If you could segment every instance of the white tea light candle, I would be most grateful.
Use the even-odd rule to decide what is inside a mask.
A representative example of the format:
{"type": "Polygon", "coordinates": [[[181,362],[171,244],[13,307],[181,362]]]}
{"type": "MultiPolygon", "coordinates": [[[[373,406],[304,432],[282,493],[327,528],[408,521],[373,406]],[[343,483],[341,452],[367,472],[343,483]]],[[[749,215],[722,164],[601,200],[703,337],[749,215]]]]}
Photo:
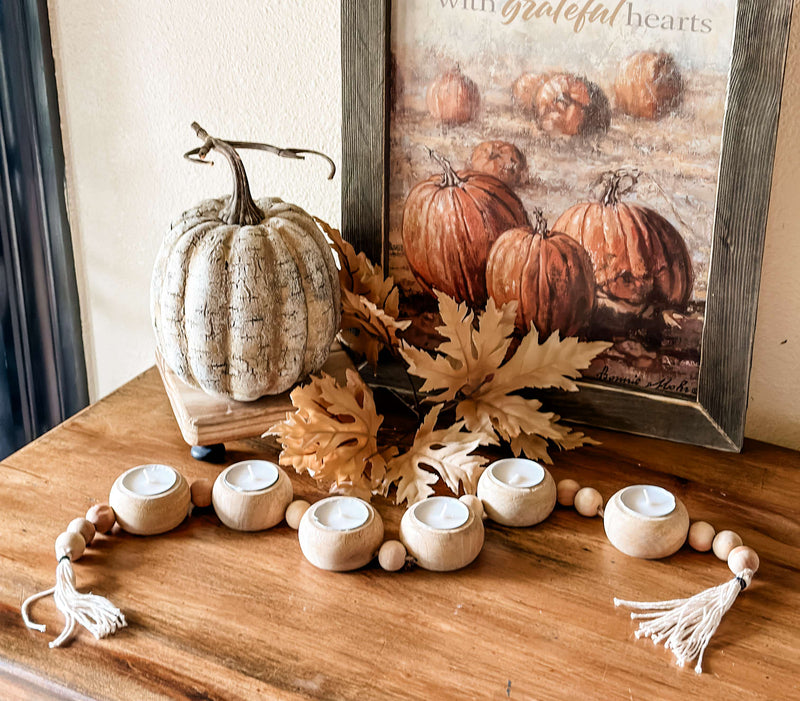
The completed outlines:
{"type": "Polygon", "coordinates": [[[496,461],[488,466],[478,481],[477,496],[482,501],[487,517],[502,525],[520,527],[535,525],[547,518],[555,506],[557,493],[555,482],[549,472],[537,462],[521,458],[512,458],[496,461]]]}
{"type": "Polygon", "coordinates": [[[234,464],[226,471],[224,479],[228,485],[237,491],[244,492],[259,491],[270,487],[280,478],[277,466],[270,462],[262,460],[249,460],[234,464]]]}
{"type": "Polygon", "coordinates": [[[666,557],[676,552],[685,542],[689,528],[689,519],[687,510],[680,500],[667,490],[654,485],[634,485],[622,489],[612,496],[605,508],[604,517],[604,527],[609,541],[620,551],[631,556],[649,559],[666,557]]]}
{"type": "Polygon", "coordinates": [[[356,497],[342,496],[332,496],[324,499],[310,506],[302,516],[298,529],[298,537],[301,549],[306,559],[318,568],[331,571],[348,571],[362,567],[371,561],[377,554],[383,540],[384,528],[382,519],[372,505],[356,497]]]}
{"type": "Polygon", "coordinates": [[[370,515],[366,502],[354,497],[340,496],[342,497],[331,497],[324,500],[313,510],[313,517],[316,523],[323,528],[343,531],[352,530],[358,528],[366,523],[370,515]]]}
{"type": "Polygon", "coordinates": [[[455,529],[466,523],[470,515],[470,510],[464,503],[449,497],[431,497],[420,503],[415,509],[415,517],[424,525],[434,529],[448,530],[455,529]]]}
{"type": "Polygon", "coordinates": [[[122,485],[132,493],[141,496],[153,496],[165,492],[173,486],[177,480],[177,474],[175,470],[167,465],[157,464],[151,464],[129,469],[122,477],[122,485]]]}
{"type": "Polygon", "coordinates": [[[242,531],[258,531],[273,527],[283,519],[286,509],[293,498],[293,490],[289,478],[280,467],[268,461],[260,460],[247,460],[229,466],[217,478],[212,489],[212,503],[219,519],[230,528],[242,531]]]}
{"type": "Polygon", "coordinates": [[[400,526],[400,537],[408,552],[421,567],[435,571],[450,571],[466,566],[476,558],[482,548],[484,540],[484,529],[482,521],[467,505],[452,497],[432,497],[412,505],[403,516],[400,526]]]}
{"type": "Polygon", "coordinates": [[[190,492],[188,484],[181,474],[168,465],[153,464],[137,466],[128,470],[118,477],[112,486],[109,497],[109,504],[116,516],[116,521],[122,529],[130,533],[140,535],[154,535],[168,531],[179,525],[188,514],[190,503],[190,492]]]}
{"type": "Polygon", "coordinates": [[[674,511],[676,503],[675,497],[667,490],[657,486],[647,485],[636,485],[625,488],[620,495],[620,500],[625,507],[643,516],[655,517],[666,516],[674,511]]]}
{"type": "Polygon", "coordinates": [[[520,489],[533,487],[541,483],[545,477],[545,470],[540,464],[532,460],[514,458],[497,461],[493,463],[490,475],[499,482],[508,486],[520,489]]]}

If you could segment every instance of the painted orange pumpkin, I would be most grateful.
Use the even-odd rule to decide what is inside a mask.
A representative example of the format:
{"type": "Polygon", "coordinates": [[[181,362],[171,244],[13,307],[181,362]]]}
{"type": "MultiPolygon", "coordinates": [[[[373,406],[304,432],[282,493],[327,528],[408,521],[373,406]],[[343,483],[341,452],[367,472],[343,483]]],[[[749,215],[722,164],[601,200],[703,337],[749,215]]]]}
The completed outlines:
{"type": "Polygon", "coordinates": [[[499,306],[514,300],[518,302],[516,325],[524,333],[533,325],[543,338],[557,331],[564,337],[577,335],[587,324],[595,303],[595,281],[590,258],[581,245],[565,234],[549,231],[541,210],[535,210],[535,225],[515,228],[504,233],[495,243],[487,261],[486,277],[488,294],[499,306]]]}
{"type": "Polygon", "coordinates": [[[525,178],[527,171],[527,161],[523,153],[514,145],[508,142],[500,140],[493,140],[480,143],[472,153],[470,165],[475,170],[495,176],[505,184],[511,187],[518,186],[525,178]]]}
{"type": "Polygon", "coordinates": [[[684,88],[683,78],[673,57],[668,52],[646,52],[635,53],[623,61],[615,82],[616,107],[627,115],[646,119],[657,119],[677,109],[681,104],[684,88]]]}
{"type": "Polygon", "coordinates": [[[550,79],[550,74],[542,74],[524,73],[514,83],[512,87],[512,98],[513,102],[523,113],[535,116],[536,112],[536,98],[542,85],[550,79]]]}
{"type": "Polygon", "coordinates": [[[443,169],[443,175],[435,175],[417,184],[408,195],[403,211],[402,238],[406,258],[418,282],[428,293],[437,288],[460,302],[466,302],[473,307],[482,307],[486,301],[485,268],[491,246],[505,230],[527,224],[527,216],[521,202],[514,192],[494,176],[474,171],[456,173],[445,158],[432,154],[443,169]]]}
{"type": "Polygon", "coordinates": [[[603,91],[595,84],[586,79],[571,74],[562,73],[553,76],[541,85],[535,99],[537,119],[540,128],[549,133],[570,136],[595,134],[607,131],[610,125],[611,112],[608,99],[603,91]]]}
{"type": "Polygon", "coordinates": [[[429,112],[436,120],[446,124],[463,124],[473,119],[477,113],[480,106],[480,95],[477,85],[468,77],[463,74],[458,66],[442,74],[429,86],[426,97],[426,102],[429,112]]]}
{"type": "Polygon", "coordinates": [[[599,291],[611,298],[636,306],[655,304],[680,307],[688,302],[693,286],[693,272],[691,260],[686,244],[680,234],[670,222],[653,209],[642,205],[621,201],[622,196],[633,190],[639,175],[621,170],[603,177],[603,192],[600,201],[580,203],[567,210],[555,223],[554,229],[569,235],[586,249],[591,258],[599,291]]]}

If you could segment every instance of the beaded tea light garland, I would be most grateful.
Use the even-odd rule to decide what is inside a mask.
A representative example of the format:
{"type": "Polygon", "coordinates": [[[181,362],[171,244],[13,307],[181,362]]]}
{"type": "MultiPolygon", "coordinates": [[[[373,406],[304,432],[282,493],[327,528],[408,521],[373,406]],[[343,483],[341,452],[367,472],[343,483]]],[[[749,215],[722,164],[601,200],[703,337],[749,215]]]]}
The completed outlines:
{"type": "Polygon", "coordinates": [[[477,496],[432,497],[410,506],[400,522],[400,540],[383,541],[384,531],[381,515],[367,502],[351,496],[331,496],[313,504],[294,499],[290,479],[280,467],[264,460],[249,460],[227,467],[213,483],[205,478],[189,484],[177,470],[167,465],[145,465],[132,468],[119,476],[112,487],[108,504],[92,505],[84,518],[75,518],[55,541],[57,565],[55,586],[26,598],[20,610],[26,626],[44,633],[46,627],[32,621],[28,611],[34,602],[51,594],[65,619],[64,629],[49,645],[57,648],[72,638],[79,623],[99,639],[127,625],[124,615],[104,597],[78,592],[72,565],[91,545],[96,533],[109,533],[116,522],[126,532],[143,535],[161,534],[179,525],[193,507],[204,508],[213,505],[221,521],[230,528],[243,531],[264,530],[283,520],[297,532],[302,552],[311,563],[324,570],[345,571],[363,567],[377,555],[381,568],[393,572],[414,564],[433,571],[450,571],[466,566],[476,558],[484,543],[483,519],[489,518],[507,526],[529,526],[547,519],[556,503],[573,508],[584,517],[602,516],[608,540],[623,553],[640,558],[660,558],[673,554],[686,542],[700,553],[712,550],[719,559],[726,561],[734,579],[689,598],[658,602],[635,602],[614,598],[614,604],[635,610],[630,616],[640,621],[635,635],[649,637],[672,651],[680,667],[696,659],[695,671],[700,674],[704,652],[723,617],[741,592],[750,585],[759,565],[758,555],[732,530],[718,532],[707,521],[690,522],[684,504],[667,490],[654,485],[632,485],[615,493],[604,508],[601,493],[567,478],[555,483],[548,470],[534,461],[512,458],[489,464],[478,483],[477,496]]]}

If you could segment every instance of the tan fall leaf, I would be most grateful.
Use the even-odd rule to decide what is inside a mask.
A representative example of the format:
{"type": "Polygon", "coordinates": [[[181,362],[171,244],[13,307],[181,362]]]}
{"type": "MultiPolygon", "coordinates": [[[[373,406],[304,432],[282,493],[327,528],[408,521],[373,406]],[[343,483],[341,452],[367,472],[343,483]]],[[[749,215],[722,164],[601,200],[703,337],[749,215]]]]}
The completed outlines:
{"type": "Polygon", "coordinates": [[[523,454],[528,458],[549,464],[553,462],[548,453],[548,448],[553,445],[562,450],[570,450],[586,445],[599,445],[599,442],[587,436],[579,431],[575,431],[559,423],[560,416],[553,415],[551,421],[551,429],[549,441],[539,436],[521,433],[510,441],[511,450],[517,457],[523,454]]]}
{"type": "Polygon", "coordinates": [[[381,348],[397,348],[400,343],[397,333],[406,329],[411,324],[410,320],[400,321],[389,315],[364,296],[355,294],[342,288],[342,315],[340,339],[354,351],[365,356],[368,362],[376,368],[381,348]]]}
{"type": "Polygon", "coordinates": [[[275,435],[282,445],[280,464],[293,467],[298,473],[306,472],[322,485],[327,486],[336,491],[345,491],[369,498],[375,485],[385,485],[386,458],[377,446],[377,433],[384,418],[377,413],[372,392],[355,370],[347,369],[345,388],[337,385],[335,379],[326,374],[312,377],[310,383],[292,391],[290,396],[296,411],[269,429],[265,435],[275,435]]]}
{"type": "Polygon", "coordinates": [[[364,355],[370,364],[377,366],[378,356],[382,348],[396,349],[400,342],[397,334],[410,326],[411,320],[398,321],[399,307],[399,290],[392,277],[385,277],[381,266],[374,264],[362,253],[357,253],[352,245],[343,239],[340,232],[318,218],[314,218],[332,242],[332,246],[339,259],[339,277],[342,294],[342,315],[340,339],[355,352],[364,355]]]}
{"type": "Polygon", "coordinates": [[[578,387],[573,380],[580,378],[580,371],[588,368],[592,360],[600,353],[614,345],[607,342],[580,342],[577,337],[570,337],[560,340],[558,332],[554,333],[540,345],[537,331],[533,326],[530,332],[525,335],[512,357],[501,367],[495,373],[490,382],[494,390],[509,392],[526,388],[556,388],[568,391],[577,391],[578,387]]]}
{"type": "Polygon", "coordinates": [[[357,295],[362,295],[390,316],[395,317],[399,314],[399,288],[395,285],[393,277],[385,277],[381,266],[371,262],[364,253],[357,253],[352,245],[343,239],[340,232],[316,216],[315,220],[332,242],[332,246],[339,259],[339,278],[342,289],[347,290],[357,295]]]}
{"type": "Polygon", "coordinates": [[[456,407],[456,415],[465,422],[467,430],[489,436],[495,434],[507,442],[521,434],[534,434],[550,439],[552,413],[542,412],[540,401],[533,399],[528,399],[518,395],[507,395],[502,392],[491,391],[481,388],[472,395],[459,402],[456,407]]]}
{"type": "Polygon", "coordinates": [[[503,361],[510,345],[516,311],[516,303],[510,303],[499,309],[490,298],[486,309],[479,317],[477,330],[474,325],[474,315],[465,304],[458,304],[450,297],[437,291],[439,310],[443,324],[436,329],[446,340],[440,343],[434,356],[406,343],[401,344],[400,353],[409,365],[409,371],[425,380],[421,390],[425,392],[442,391],[432,398],[438,401],[447,401],[455,398],[459,393],[469,395],[484,383],[488,377],[495,373],[503,361]]]}
{"type": "Polygon", "coordinates": [[[465,493],[475,494],[478,479],[486,464],[484,456],[470,454],[482,443],[479,436],[462,431],[464,424],[460,422],[443,429],[435,429],[442,406],[437,404],[429,411],[416,433],[413,444],[409,450],[389,460],[388,465],[387,479],[397,484],[396,503],[406,502],[410,505],[427,497],[433,493],[432,485],[441,477],[452,492],[457,495],[461,484],[465,493]]]}
{"type": "Polygon", "coordinates": [[[437,329],[446,339],[433,355],[405,344],[401,345],[401,353],[408,363],[410,372],[424,379],[423,392],[440,392],[431,396],[434,401],[457,400],[456,413],[466,429],[480,439],[481,444],[497,444],[500,440],[510,443],[515,454],[525,453],[529,457],[549,460],[547,453],[548,441],[562,449],[577,447],[592,440],[559,424],[560,417],[542,410],[539,400],[521,396],[518,392],[524,389],[556,388],[568,391],[578,391],[575,381],[596,355],[612,345],[604,342],[582,342],[573,337],[561,340],[556,332],[540,344],[535,328],[526,334],[511,357],[507,358],[513,332],[516,304],[510,304],[498,309],[491,298],[475,326],[473,312],[440,292],[438,298],[443,324],[437,329]]]}

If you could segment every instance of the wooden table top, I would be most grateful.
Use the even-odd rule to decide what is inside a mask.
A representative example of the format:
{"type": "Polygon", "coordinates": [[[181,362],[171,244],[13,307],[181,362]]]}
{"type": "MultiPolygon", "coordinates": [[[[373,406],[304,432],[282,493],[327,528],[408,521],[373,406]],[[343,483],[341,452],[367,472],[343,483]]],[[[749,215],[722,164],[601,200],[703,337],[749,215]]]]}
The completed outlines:
{"type": "MultiPolygon", "coordinates": [[[[692,517],[735,530],[761,555],[761,568],[751,588],[740,596],[710,644],[702,676],[676,666],[670,653],[646,639],[634,640],[634,623],[612,603],[613,597],[648,600],[688,596],[729,579],[728,567],[712,555],[683,550],[663,561],[641,561],[619,554],[605,538],[601,522],[559,507],[547,521],[532,529],[510,529],[487,523],[485,548],[474,563],[458,573],[384,572],[375,564],[351,574],[317,571],[301,554],[295,532],[284,525],[253,535],[227,530],[209,509],[193,516],[170,534],[147,538],[125,535],[101,537],[75,567],[79,589],[108,596],[125,614],[130,626],[98,642],[83,628],[68,647],[51,651],[47,645],[63,624],[50,598],[33,606],[33,616],[48,626],[47,634],[26,630],[19,615],[22,600],[54,583],[53,540],[72,518],[83,515],[90,504],[104,501],[117,474],[136,464],[162,462],[175,466],[189,479],[217,476],[221,467],[194,461],[180,435],[156,370],[151,370],[0,463],[0,698],[384,699],[559,699],[563,698],[680,699],[800,699],[800,595],[798,591],[800,453],[750,441],[739,456],[592,429],[603,445],[557,455],[552,475],[597,487],[605,497],[631,483],[659,483],[683,499],[692,517]]],[[[276,457],[265,441],[241,441],[229,446],[229,463],[248,457],[276,457]]],[[[402,509],[377,499],[388,537],[396,537],[402,509]]],[[[308,477],[292,477],[296,496],[312,500],[323,496],[308,477]]]]}

